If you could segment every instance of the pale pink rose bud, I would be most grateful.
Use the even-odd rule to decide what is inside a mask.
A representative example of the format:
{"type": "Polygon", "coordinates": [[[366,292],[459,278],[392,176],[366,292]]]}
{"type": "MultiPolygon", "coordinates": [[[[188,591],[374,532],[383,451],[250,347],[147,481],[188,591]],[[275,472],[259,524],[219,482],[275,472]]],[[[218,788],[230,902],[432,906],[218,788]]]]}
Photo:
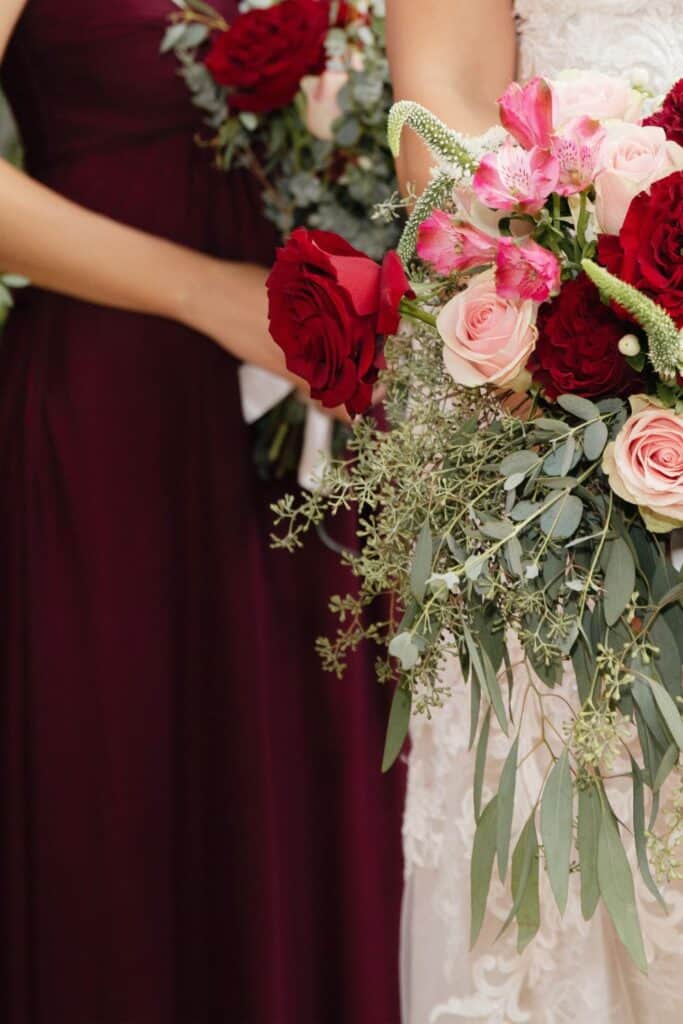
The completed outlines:
{"type": "Polygon", "coordinates": [[[312,135],[318,139],[327,141],[333,138],[332,126],[335,120],[340,116],[341,112],[338,102],[338,94],[348,81],[348,74],[343,71],[326,70],[320,76],[305,76],[300,83],[306,100],[304,120],[307,128],[312,135]]]}
{"type": "Polygon", "coordinates": [[[498,101],[501,124],[516,140],[523,148],[528,150],[535,147],[548,148],[553,129],[553,94],[547,81],[539,77],[535,77],[523,86],[517,83],[511,83],[498,101]]]}
{"type": "Polygon", "coordinates": [[[466,288],[446,303],[437,317],[437,327],[444,343],[443,355],[445,367],[456,383],[468,387],[477,387],[489,384],[501,387],[508,387],[524,379],[523,370],[536,342],[536,305],[530,300],[515,302],[501,297],[496,291],[494,272],[490,270],[475,276],[466,288]]]}
{"type": "Polygon", "coordinates": [[[603,142],[605,138],[605,131],[599,122],[587,117],[581,117],[569,121],[551,142],[551,151],[558,161],[560,170],[557,192],[562,195],[568,196],[584,191],[593,183],[603,142]]]}
{"type": "Polygon", "coordinates": [[[564,72],[556,79],[550,82],[554,100],[554,125],[557,130],[571,120],[580,117],[588,117],[598,120],[617,119],[632,122],[639,121],[644,96],[626,82],[599,72],[574,70],[564,72]]]}
{"type": "Polygon", "coordinates": [[[549,195],[556,189],[559,177],[559,164],[555,157],[539,147],[527,152],[508,139],[500,150],[484,157],[475,173],[472,184],[479,201],[495,209],[509,211],[517,208],[530,213],[538,212],[544,205],[549,195]]]}
{"type": "Polygon", "coordinates": [[[626,422],[614,441],[606,447],[603,457],[603,467],[613,491],[622,499],[638,506],[646,526],[654,532],[667,532],[683,525],[683,418],[670,409],[661,408],[640,395],[631,401],[635,412],[626,422]]]}
{"type": "Polygon", "coordinates": [[[439,274],[446,275],[459,271],[489,265],[495,260],[497,244],[494,238],[475,227],[459,223],[455,218],[440,210],[434,210],[420,226],[418,232],[417,253],[420,258],[433,265],[439,274]]]}
{"type": "Polygon", "coordinates": [[[600,230],[604,233],[614,235],[619,233],[632,200],[640,191],[648,191],[652,184],[677,170],[683,169],[683,147],[672,141],[667,140],[664,129],[654,126],[643,126],[620,123],[607,125],[606,136],[601,147],[595,183],[596,197],[595,209],[600,230]]]}
{"type": "Polygon", "coordinates": [[[496,261],[496,290],[498,295],[506,299],[529,300],[539,303],[543,302],[560,289],[560,263],[555,255],[534,241],[529,239],[519,243],[511,238],[502,238],[499,244],[496,261]]]}

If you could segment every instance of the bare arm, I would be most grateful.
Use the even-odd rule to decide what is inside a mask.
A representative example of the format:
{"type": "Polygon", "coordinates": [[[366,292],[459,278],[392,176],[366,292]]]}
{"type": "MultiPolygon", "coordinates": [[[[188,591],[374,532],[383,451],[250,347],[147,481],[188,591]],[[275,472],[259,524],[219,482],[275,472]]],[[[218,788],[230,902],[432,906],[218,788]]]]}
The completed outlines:
{"type": "MultiPolygon", "coordinates": [[[[0,159],[0,268],[24,275],[38,286],[99,304],[173,319],[206,334],[236,356],[288,377],[282,354],[270,337],[267,327],[266,271],[253,265],[224,262],[115,222],[66,200],[0,159]]],[[[1,56],[26,0],[2,0],[0,7],[0,52],[1,56]]]]}
{"type": "MultiPolygon", "coordinates": [[[[396,99],[406,99],[420,102],[452,127],[466,133],[479,134],[498,121],[495,101],[515,76],[516,56],[515,27],[511,0],[387,0],[387,33],[389,56],[396,99]]],[[[398,168],[401,184],[414,183],[420,191],[427,182],[432,161],[422,142],[407,131],[402,141],[402,151],[398,168]]]]}

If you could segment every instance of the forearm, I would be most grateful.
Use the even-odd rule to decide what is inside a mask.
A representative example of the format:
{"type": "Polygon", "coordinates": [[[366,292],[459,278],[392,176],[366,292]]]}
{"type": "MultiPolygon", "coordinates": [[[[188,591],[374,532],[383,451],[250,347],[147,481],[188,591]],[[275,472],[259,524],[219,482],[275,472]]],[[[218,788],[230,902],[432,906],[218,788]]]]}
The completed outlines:
{"type": "MultiPolygon", "coordinates": [[[[420,102],[452,127],[464,133],[479,135],[497,121],[496,100],[515,75],[516,53],[515,28],[511,0],[422,0],[417,9],[414,0],[387,0],[387,38],[395,97],[420,102]]],[[[427,182],[432,161],[420,140],[406,132],[402,142],[402,152],[398,167],[401,183],[413,182],[421,190],[427,182]]]]}

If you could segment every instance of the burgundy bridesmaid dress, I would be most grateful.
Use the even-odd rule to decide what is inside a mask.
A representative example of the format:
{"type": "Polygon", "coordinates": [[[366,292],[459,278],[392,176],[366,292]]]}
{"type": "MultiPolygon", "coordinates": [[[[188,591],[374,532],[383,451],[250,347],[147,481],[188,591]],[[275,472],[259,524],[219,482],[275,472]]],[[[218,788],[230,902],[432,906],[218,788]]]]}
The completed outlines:
{"type": "MultiPolygon", "coordinates": [[[[378,772],[387,709],[367,651],[342,683],[320,672],[313,639],[328,627],[326,597],[347,587],[334,558],[315,538],[300,558],[268,550],[270,492],[256,481],[238,398],[236,362],[208,340],[173,323],[30,290],[21,296],[0,352],[0,1022],[19,1024],[398,1024],[397,993],[401,779],[378,772]]],[[[258,194],[245,178],[219,176],[192,138],[198,121],[172,57],[159,57],[158,47],[171,0],[29,0],[4,61],[3,79],[24,136],[29,172],[62,194],[126,223],[223,257],[269,262],[273,238],[259,219],[258,194]]]]}

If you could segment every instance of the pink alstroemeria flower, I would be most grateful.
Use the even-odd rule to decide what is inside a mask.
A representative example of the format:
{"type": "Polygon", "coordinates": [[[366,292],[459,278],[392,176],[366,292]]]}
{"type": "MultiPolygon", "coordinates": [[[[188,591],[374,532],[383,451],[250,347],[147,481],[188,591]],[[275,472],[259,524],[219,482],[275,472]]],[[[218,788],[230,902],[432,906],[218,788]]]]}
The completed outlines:
{"type": "Polygon", "coordinates": [[[560,169],[558,161],[552,154],[537,147],[526,152],[508,139],[497,153],[489,154],[483,158],[474,176],[472,184],[477,197],[488,206],[500,210],[512,210],[517,208],[530,213],[538,212],[544,205],[548,197],[557,187],[560,169]]]}
{"type": "Polygon", "coordinates": [[[559,182],[556,189],[559,194],[567,196],[584,191],[594,180],[598,164],[601,147],[606,135],[605,130],[599,122],[587,117],[580,117],[569,121],[551,143],[551,151],[558,161],[560,169],[559,182]]]}
{"type": "Polygon", "coordinates": [[[560,263],[555,255],[531,239],[526,240],[520,243],[511,238],[501,238],[499,244],[496,261],[496,292],[501,297],[514,300],[530,300],[540,303],[545,301],[560,288],[560,263]]]}
{"type": "Polygon", "coordinates": [[[536,77],[524,85],[513,83],[508,87],[498,101],[501,123],[525,150],[530,150],[537,146],[544,149],[549,148],[553,127],[553,94],[549,84],[544,78],[536,77]]]}
{"type": "Polygon", "coordinates": [[[496,239],[473,226],[464,225],[442,210],[434,210],[420,226],[418,232],[417,253],[420,258],[433,265],[438,273],[446,276],[456,271],[466,270],[491,264],[496,258],[496,239]]]}

